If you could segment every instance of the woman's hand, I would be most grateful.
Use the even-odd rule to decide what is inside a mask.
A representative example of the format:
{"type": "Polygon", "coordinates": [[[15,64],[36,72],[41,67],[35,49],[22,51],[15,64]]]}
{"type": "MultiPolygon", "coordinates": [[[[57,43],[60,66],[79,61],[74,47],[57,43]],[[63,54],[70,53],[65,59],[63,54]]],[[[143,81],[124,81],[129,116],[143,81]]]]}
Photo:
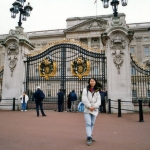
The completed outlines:
{"type": "Polygon", "coordinates": [[[96,108],[93,107],[88,108],[91,110],[89,111],[92,111],[96,108]]]}

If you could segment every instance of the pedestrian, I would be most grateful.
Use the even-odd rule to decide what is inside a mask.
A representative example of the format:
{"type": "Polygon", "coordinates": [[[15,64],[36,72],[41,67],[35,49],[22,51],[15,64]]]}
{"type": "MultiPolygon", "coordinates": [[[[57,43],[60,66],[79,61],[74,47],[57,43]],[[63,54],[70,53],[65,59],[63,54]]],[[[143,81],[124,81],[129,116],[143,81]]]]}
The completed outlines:
{"type": "Polygon", "coordinates": [[[70,92],[67,97],[67,112],[71,112],[71,97],[70,96],[71,92],[70,92]]]}
{"type": "Polygon", "coordinates": [[[22,111],[28,111],[26,109],[27,103],[29,99],[28,94],[27,96],[26,92],[23,92],[23,93],[20,97],[21,102],[22,106],[21,112],[22,111]]]}
{"type": "Polygon", "coordinates": [[[42,102],[45,97],[45,95],[41,89],[40,86],[38,86],[36,92],[35,91],[34,96],[36,107],[37,117],[39,117],[39,105],[40,107],[40,108],[42,116],[46,116],[43,109],[43,103],[42,102]]]}
{"type": "Polygon", "coordinates": [[[87,141],[87,145],[90,146],[94,140],[93,141],[92,134],[93,130],[95,121],[96,119],[97,114],[98,116],[98,109],[101,103],[101,97],[100,99],[99,89],[97,85],[97,80],[94,78],[90,78],[88,81],[88,85],[87,87],[83,89],[82,96],[82,101],[84,105],[84,116],[86,127],[87,141]]]}
{"type": "Polygon", "coordinates": [[[64,94],[61,89],[60,89],[58,93],[58,112],[62,112],[63,111],[64,99],[64,94]]]}
{"type": "Polygon", "coordinates": [[[104,91],[100,89],[99,94],[100,92],[101,99],[100,112],[102,113],[106,113],[106,109],[105,100],[105,96],[107,96],[107,91],[104,91]]]}
{"type": "Polygon", "coordinates": [[[75,92],[75,90],[72,90],[71,94],[70,92],[71,105],[71,110],[72,112],[76,112],[76,104],[77,96],[75,92]]]}

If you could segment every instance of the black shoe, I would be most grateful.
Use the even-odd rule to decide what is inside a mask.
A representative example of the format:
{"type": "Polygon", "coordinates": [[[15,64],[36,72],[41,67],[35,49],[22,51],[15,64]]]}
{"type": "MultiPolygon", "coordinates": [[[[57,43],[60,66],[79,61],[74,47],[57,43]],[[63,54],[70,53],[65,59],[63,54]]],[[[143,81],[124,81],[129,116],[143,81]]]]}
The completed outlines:
{"type": "Polygon", "coordinates": [[[44,115],[46,114],[42,115],[43,117],[47,115],[44,115]]]}
{"type": "Polygon", "coordinates": [[[96,140],[92,139],[92,142],[96,142],[96,140]]]}
{"type": "Polygon", "coordinates": [[[92,138],[91,137],[87,137],[87,145],[90,146],[91,146],[92,142],[92,138]]]}
{"type": "Polygon", "coordinates": [[[39,117],[39,115],[36,116],[39,117]]]}
{"type": "MultiPolygon", "coordinates": [[[[92,142],[96,142],[97,141],[92,138],[92,142]]],[[[88,139],[87,137],[86,142],[88,139]]]]}

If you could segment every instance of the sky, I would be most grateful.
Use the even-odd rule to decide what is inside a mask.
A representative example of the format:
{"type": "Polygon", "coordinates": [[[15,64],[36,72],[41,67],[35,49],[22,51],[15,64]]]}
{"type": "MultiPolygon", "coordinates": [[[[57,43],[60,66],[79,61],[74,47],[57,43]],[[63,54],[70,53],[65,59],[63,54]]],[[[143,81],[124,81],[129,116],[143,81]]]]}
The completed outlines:
{"type": "MultiPolygon", "coordinates": [[[[31,12],[31,16],[27,18],[27,21],[22,21],[22,27],[24,28],[24,32],[40,31],[45,30],[61,29],[65,29],[66,27],[66,19],[72,17],[76,17],[95,16],[96,14],[96,4],[94,4],[95,0],[26,0],[25,5],[27,5],[28,1],[33,8],[33,11],[31,12]]],[[[150,22],[150,0],[128,0],[128,5],[124,7],[120,3],[118,7],[118,12],[120,13],[124,13],[126,16],[126,23],[133,23],[150,22]]],[[[8,34],[10,30],[11,29],[15,29],[15,28],[18,24],[19,19],[19,15],[18,13],[15,19],[11,18],[11,14],[10,9],[15,1],[16,0],[0,0],[1,4],[0,7],[0,34],[8,34]]],[[[104,15],[113,14],[112,6],[110,5],[109,4],[109,8],[103,8],[103,5],[101,0],[97,0],[97,15],[104,15]]]]}

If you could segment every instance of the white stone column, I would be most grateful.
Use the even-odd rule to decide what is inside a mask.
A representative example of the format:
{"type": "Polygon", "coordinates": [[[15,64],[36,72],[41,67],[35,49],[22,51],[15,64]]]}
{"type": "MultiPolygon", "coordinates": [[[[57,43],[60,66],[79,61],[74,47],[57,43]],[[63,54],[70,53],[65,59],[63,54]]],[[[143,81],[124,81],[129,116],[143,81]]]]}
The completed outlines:
{"type": "Polygon", "coordinates": [[[91,48],[91,37],[86,38],[88,39],[88,47],[91,48]]]}
{"type": "MultiPolygon", "coordinates": [[[[23,28],[21,27],[16,27],[16,30],[11,30],[9,36],[5,39],[4,43],[5,49],[4,68],[2,94],[2,99],[3,99],[1,103],[5,104],[5,106],[0,108],[1,109],[8,109],[12,110],[12,101],[6,100],[4,99],[11,99],[15,98],[18,99],[25,89],[24,90],[25,73],[25,66],[24,61],[25,57],[24,53],[27,53],[34,48],[30,42],[28,40],[26,36],[23,32],[23,28]]],[[[16,109],[18,109],[18,107],[17,106],[20,105],[20,100],[16,102],[16,109]]]]}
{"type": "Polygon", "coordinates": [[[104,50],[104,48],[102,42],[101,37],[99,37],[100,49],[100,50],[104,50]]]}
{"type": "MultiPolygon", "coordinates": [[[[128,101],[126,102],[122,102],[121,104],[121,108],[123,109],[134,110],[134,107],[132,103],[131,77],[130,66],[130,61],[129,46],[128,48],[129,41],[125,33],[121,32],[115,32],[109,35],[109,38],[106,43],[106,47],[107,65],[107,72],[108,94],[108,98],[112,100],[116,100],[121,99],[121,101],[128,101]]],[[[115,108],[118,108],[118,103],[113,101],[111,101],[111,106],[115,108]]],[[[116,109],[111,108],[112,112],[112,113],[116,113],[119,111],[116,109]]],[[[129,111],[123,110],[120,112],[125,113],[132,113],[132,111],[129,111]]]]}

